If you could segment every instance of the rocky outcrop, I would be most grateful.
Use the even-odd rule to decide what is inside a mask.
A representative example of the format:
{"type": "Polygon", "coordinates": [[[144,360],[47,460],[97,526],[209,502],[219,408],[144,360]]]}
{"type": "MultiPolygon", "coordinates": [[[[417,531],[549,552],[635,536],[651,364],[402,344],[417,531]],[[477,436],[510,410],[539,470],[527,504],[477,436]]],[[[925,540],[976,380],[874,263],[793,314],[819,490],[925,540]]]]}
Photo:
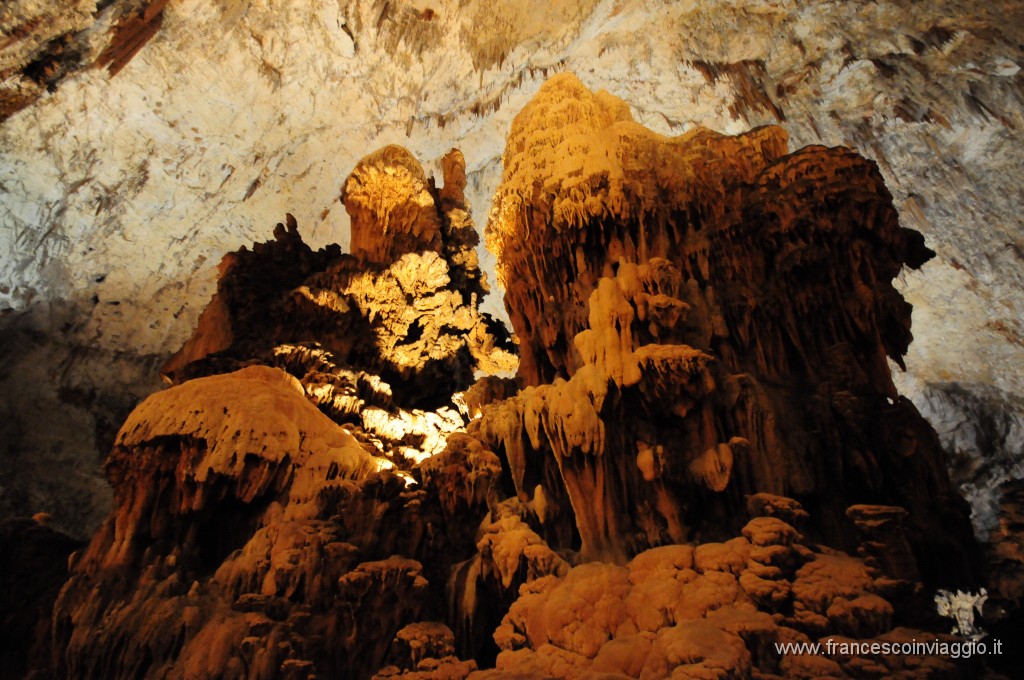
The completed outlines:
{"type": "MultiPolygon", "coordinates": [[[[574,71],[590,88],[604,88],[629,102],[639,123],[672,136],[699,124],[731,134],[768,123],[784,125],[796,148],[807,144],[846,145],[877,161],[905,224],[923,232],[938,255],[925,268],[901,277],[897,286],[916,307],[908,369],[922,387],[900,390],[925,412],[928,385],[958,383],[968,393],[1014,398],[1024,391],[1022,372],[1004,369],[1024,364],[1024,285],[1019,274],[1023,243],[1018,191],[1024,166],[1024,108],[1020,97],[1023,11],[1021,3],[773,1],[678,3],[564,1],[501,4],[479,0],[390,1],[213,3],[197,0],[167,3],[115,0],[8,0],[0,10],[0,88],[34,103],[0,122],[0,330],[4,367],[0,374],[0,420],[10,462],[0,469],[0,514],[52,512],[55,527],[87,539],[111,507],[101,465],[119,425],[136,402],[157,388],[158,366],[187,338],[216,285],[216,264],[224,253],[265,237],[266,222],[292,211],[313,249],[348,239],[349,219],[337,200],[337,184],[367,151],[398,139],[439,176],[446,150],[457,144],[469,160],[465,196],[481,216],[501,178],[500,157],[512,119],[551,73],[574,71]],[[109,70],[120,66],[159,21],[159,29],[114,77],[109,70]],[[109,68],[85,68],[112,45],[109,68]]],[[[492,273],[494,261],[481,251],[482,268],[492,273]]],[[[490,298],[488,312],[500,308],[500,294],[490,298]]],[[[998,500],[978,492],[991,510],[998,500]]]]}
{"type": "Polygon", "coordinates": [[[382,665],[394,634],[443,602],[443,519],[432,500],[390,472],[392,463],[371,453],[308,401],[298,381],[277,368],[252,366],[233,373],[195,379],[149,398],[124,425],[107,466],[118,508],[74,565],[72,575],[55,607],[57,673],[71,677],[218,677],[248,669],[249,677],[367,677],[382,665]]]}
{"type": "Polygon", "coordinates": [[[370,262],[391,263],[406,253],[437,252],[441,251],[441,221],[422,168],[406,149],[391,145],[363,159],[344,184],[341,198],[351,219],[351,250],[353,254],[370,262]]]}
{"type": "Polygon", "coordinates": [[[855,505],[849,507],[846,513],[856,526],[861,540],[861,544],[858,551],[865,561],[881,573],[893,578],[913,583],[920,580],[920,575],[908,542],[903,521],[907,514],[903,508],[887,506],[855,505]]]}
{"type": "Polygon", "coordinates": [[[627,119],[625,104],[561,75],[517,119],[506,156],[508,170],[488,227],[524,357],[516,379],[492,376],[473,384],[476,372],[509,373],[516,363],[511,344],[479,306],[487,285],[475,261],[461,153],[446,155],[440,190],[407,151],[391,146],[362,159],[341,191],[354,223],[353,253],[306,247],[290,215],[268,242],[224,258],[217,293],[191,340],[164,367],[170,387],[143,402],[123,424],[105,468],[116,507],[72,566],[52,612],[53,673],[58,677],[161,678],[366,678],[610,677],[892,675],[974,673],[981,663],[912,656],[884,659],[828,647],[821,656],[778,645],[829,642],[897,643],[928,635],[936,614],[921,606],[919,581],[961,587],[975,579],[966,509],[954,504],[932,431],[892,388],[884,357],[899,358],[909,340],[909,308],[889,284],[901,267],[928,257],[918,235],[900,228],[873,166],[849,151],[817,148],[786,155],[784,134],[770,128],[731,138],[700,130],[666,141],[627,119]]]}
{"type": "MultiPolygon", "coordinates": [[[[517,599],[526,585],[548,575],[564,575],[571,565],[563,556],[555,552],[531,527],[531,513],[514,497],[491,509],[491,515],[477,530],[476,555],[453,566],[449,583],[450,617],[459,642],[458,650],[462,655],[475,657],[482,666],[492,666],[498,652],[493,635],[504,614],[517,599]]],[[[574,559],[568,552],[565,556],[574,559]]]]}
{"type": "MultiPolygon", "coordinates": [[[[504,180],[495,197],[486,233],[521,349],[520,378],[527,388],[511,399],[488,406],[475,432],[507,457],[517,493],[526,502],[543,493],[547,524],[575,524],[583,557],[620,563],[649,547],[738,531],[746,494],[766,492],[799,498],[811,514],[810,532],[831,544],[852,549],[858,543],[844,510],[855,503],[889,503],[907,509],[907,537],[927,582],[978,575],[966,510],[949,483],[936,436],[910,403],[895,393],[886,359],[899,362],[910,341],[910,308],[891,284],[903,265],[918,267],[931,256],[920,235],[901,226],[875,165],[847,149],[811,147],[788,154],[785,132],[771,126],[730,138],[699,128],[675,138],[664,138],[633,122],[625,104],[605,93],[592,93],[570,74],[553,77],[515,120],[506,149],[504,180]]],[[[550,535],[568,534],[564,527],[551,526],[550,535]]]]}
{"type": "Polygon", "coordinates": [[[274,240],[254,245],[251,251],[244,246],[238,251],[225,255],[218,267],[218,290],[200,317],[197,327],[184,346],[169,359],[162,368],[163,376],[172,383],[209,372],[195,368],[178,375],[191,364],[211,356],[219,357],[233,348],[235,356],[251,355],[274,343],[283,312],[281,297],[314,273],[325,269],[328,262],[340,256],[340,249],[336,247],[314,253],[301,239],[295,219],[289,213],[284,224],[278,223],[273,232],[274,240]]]}
{"type": "Polygon", "coordinates": [[[392,664],[383,668],[374,676],[374,680],[386,678],[403,678],[407,680],[427,680],[431,679],[462,680],[470,675],[477,667],[475,661],[461,661],[455,654],[455,640],[452,632],[446,625],[436,622],[426,622],[409,625],[397,633],[392,644],[392,664]]]}

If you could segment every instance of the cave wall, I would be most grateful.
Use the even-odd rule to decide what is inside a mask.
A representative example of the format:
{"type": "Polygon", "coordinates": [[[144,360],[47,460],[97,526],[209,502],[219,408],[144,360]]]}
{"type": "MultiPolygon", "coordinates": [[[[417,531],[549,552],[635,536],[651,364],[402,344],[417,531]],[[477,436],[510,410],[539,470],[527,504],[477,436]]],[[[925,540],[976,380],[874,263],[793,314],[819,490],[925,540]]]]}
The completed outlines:
{"type": "MultiPolygon", "coordinates": [[[[631,103],[634,119],[657,132],[675,135],[697,124],[732,134],[767,122],[785,127],[794,149],[809,143],[844,144],[877,161],[905,225],[921,231],[938,255],[918,272],[902,274],[897,286],[915,307],[907,376],[896,380],[944,433],[957,422],[942,420],[963,392],[1018,421],[1024,384],[1024,288],[1020,273],[1024,250],[1019,184],[1024,171],[1022,83],[1024,9],[1018,3],[794,2],[467,2],[252,2],[174,0],[163,2],[14,2],[0,10],[0,65],[5,103],[0,142],[0,513],[53,512],[55,526],[84,537],[105,515],[110,495],[98,471],[119,423],[140,398],[158,387],[158,366],[184,341],[215,288],[215,262],[241,244],[264,239],[266,225],[291,210],[313,248],[335,241],[348,246],[348,218],[338,201],[337,184],[368,150],[398,141],[441,177],[440,158],[454,145],[463,150],[467,165],[467,197],[480,222],[501,177],[500,155],[513,117],[552,73],[571,69],[591,89],[603,88],[631,103]]],[[[977,458],[989,441],[1004,456],[1020,433],[946,439],[960,457],[977,458]]],[[[957,412],[985,427],[974,406],[957,412]]],[[[481,250],[482,267],[493,271],[493,258],[481,250]]],[[[501,295],[491,295],[486,309],[498,310],[501,295]]]]}

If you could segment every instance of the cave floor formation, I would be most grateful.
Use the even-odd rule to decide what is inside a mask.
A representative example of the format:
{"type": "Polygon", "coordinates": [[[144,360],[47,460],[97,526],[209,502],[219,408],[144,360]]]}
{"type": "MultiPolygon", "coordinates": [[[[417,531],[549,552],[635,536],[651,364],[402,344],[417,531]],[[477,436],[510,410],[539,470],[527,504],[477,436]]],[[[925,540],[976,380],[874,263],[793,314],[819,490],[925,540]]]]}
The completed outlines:
{"type": "Polygon", "coordinates": [[[911,307],[892,285],[903,267],[917,268],[934,255],[918,232],[902,227],[877,166],[849,149],[814,146],[791,151],[784,130],[767,126],[731,137],[700,128],[668,138],[635,123],[625,103],[564,73],[549,80],[514,120],[506,145],[503,176],[485,228],[515,336],[480,308],[490,286],[479,265],[461,151],[443,157],[441,186],[406,149],[389,145],[361,159],[340,189],[352,226],[351,251],[306,246],[291,214],[273,230],[273,239],[224,256],[215,293],[188,342],[162,365],[169,387],[146,398],[121,426],[105,466],[114,509],[84,546],[47,527],[46,516],[3,523],[5,630],[20,632],[2,658],[11,678],[645,678],[980,677],[1004,668],[1005,659],[923,653],[797,652],[799,644],[963,644],[935,603],[940,590],[989,593],[983,621],[1012,637],[1024,589],[1019,523],[978,544],[933,429],[894,385],[888,361],[901,362],[911,341],[911,307]]]}

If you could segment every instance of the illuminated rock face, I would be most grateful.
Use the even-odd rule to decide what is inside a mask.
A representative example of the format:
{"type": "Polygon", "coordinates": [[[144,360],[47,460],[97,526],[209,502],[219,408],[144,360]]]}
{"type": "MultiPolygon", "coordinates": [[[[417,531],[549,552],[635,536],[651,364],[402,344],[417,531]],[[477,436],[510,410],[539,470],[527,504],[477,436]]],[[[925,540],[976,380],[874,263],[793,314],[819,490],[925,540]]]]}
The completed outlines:
{"type": "Polygon", "coordinates": [[[389,263],[406,253],[439,252],[441,248],[441,221],[421,165],[405,149],[395,146],[388,146],[363,160],[346,181],[343,188],[342,199],[350,216],[352,253],[371,262],[389,263]]]}
{"type": "MultiPolygon", "coordinates": [[[[751,272],[761,252],[743,253],[734,282],[748,302],[730,298],[711,262],[714,284],[694,294],[684,281],[697,268],[668,255],[613,268],[572,304],[532,314],[546,334],[526,354],[538,381],[520,400],[507,382],[489,381],[465,395],[471,413],[489,409],[476,441],[446,437],[466,420],[448,391],[464,385],[493,338],[462,309],[485,289],[469,244],[476,236],[458,204],[484,205],[500,182],[500,152],[513,117],[551,72],[570,70],[628,100],[638,122],[671,135],[697,124],[735,133],[765,123],[782,123],[797,147],[807,143],[844,144],[877,161],[905,223],[924,233],[938,254],[922,271],[906,271],[899,288],[915,306],[915,342],[907,360],[913,379],[896,383],[936,426],[970,487],[977,528],[992,538],[1001,597],[1020,598],[1020,436],[1023,346],[1019,187],[1023,164],[1021,3],[771,2],[488,2],[469,0],[210,2],[206,0],[11,0],[0,11],[0,512],[53,511],[55,526],[88,537],[109,511],[111,495],[98,470],[125,416],[155,385],[160,366],[188,335],[217,282],[213,265],[223,253],[265,235],[265,217],[294,210],[312,250],[285,226],[263,253],[228,257],[220,294],[191,343],[165,371],[174,381],[270,363],[297,377],[308,399],[372,450],[411,475],[425,454],[440,451],[420,472],[435,495],[453,551],[467,619],[449,621],[459,650],[476,649],[496,615],[469,593],[509,603],[523,580],[575,563],[574,545],[621,562],[653,539],[731,537],[747,517],[720,517],[740,505],[737,491],[754,478],[801,496],[812,513],[810,537],[839,536],[848,548],[867,522],[884,524],[872,540],[899,548],[889,568],[908,572],[896,502],[913,506],[905,530],[920,528],[922,475],[872,458],[886,425],[865,442],[845,438],[875,422],[842,390],[808,392],[796,413],[778,408],[803,372],[834,373],[843,356],[814,368],[822,353],[779,330],[751,272]],[[410,239],[390,246],[370,227],[358,256],[372,273],[355,283],[328,267],[341,253],[314,249],[349,237],[347,213],[335,205],[337,180],[368,150],[397,139],[446,178],[437,194],[401,150],[378,152],[420,197],[395,219],[410,239]],[[758,393],[749,422],[691,426],[721,396],[731,414],[734,376],[751,376],[758,393]],[[686,442],[666,448],[661,429],[637,437],[630,428],[650,421],[657,400],[657,421],[689,418],[686,442]],[[914,479],[905,492],[874,489],[868,511],[841,512],[883,473],[914,479]],[[747,303],[769,311],[747,319],[770,356],[748,373],[751,344],[737,332],[747,303]],[[636,468],[603,460],[538,456],[537,447],[600,454],[628,449],[636,468]],[[403,285],[424,269],[428,308],[409,310],[403,285]],[[607,412],[630,390],[648,395],[624,423],[607,412]],[[471,172],[460,178],[458,156],[443,156],[453,143],[465,149],[471,172]],[[828,403],[835,418],[859,421],[836,432],[820,418],[828,403]],[[779,439],[768,447],[800,461],[801,472],[764,451],[766,436],[779,439]],[[493,481],[507,464],[499,484],[516,499],[495,506],[493,481]],[[836,499],[812,491],[848,474],[836,499]],[[567,407],[599,395],[611,378],[601,409],[567,407]],[[598,513],[574,513],[578,499],[595,499],[598,513]],[[613,519],[640,501],[643,518],[613,519]],[[427,371],[416,364],[435,349],[441,358],[427,371]],[[457,333],[429,321],[457,316],[457,333]],[[493,512],[479,537],[465,528],[493,512]],[[834,450],[843,468],[823,471],[834,450]],[[650,488],[683,485],[654,499],[650,488]],[[582,375],[567,387],[552,380],[582,375]]],[[[366,483],[353,516],[388,508],[380,546],[419,526],[419,498],[396,481],[366,483]]],[[[396,633],[396,646],[423,639],[439,658],[449,651],[444,632],[410,625],[396,633]]],[[[400,653],[388,661],[401,673],[454,664],[400,653]]],[[[624,107],[605,97],[603,118],[619,121],[624,107]]],[[[622,177],[649,179],[649,169],[630,166],[622,177]]],[[[882,329],[883,343],[900,344],[898,329],[882,329]]],[[[884,379],[855,376],[873,392],[884,379]]],[[[296,674],[305,663],[296,656],[283,669],[296,674]]],[[[805,316],[834,319],[829,305],[805,316]]],[[[611,192],[617,210],[632,200],[611,192]]],[[[849,313],[857,295],[835,304],[849,313]]],[[[635,249],[672,250],[638,241],[635,249]]],[[[350,536],[372,530],[355,522],[350,536]]],[[[865,549],[868,564],[886,563],[865,549]]]]}
{"type": "MultiPolygon", "coordinates": [[[[390,659],[396,669],[417,667],[427,652],[443,656],[444,645],[399,654],[392,650],[444,629],[446,590],[452,565],[476,552],[475,529],[495,502],[501,461],[474,439],[450,433],[464,430],[468,419],[461,396],[477,370],[512,372],[516,365],[501,327],[477,309],[486,286],[472,254],[475,233],[462,197],[462,156],[453,150],[445,167],[446,187],[437,190],[407,151],[391,146],[363,160],[344,184],[344,197],[358,226],[357,255],[342,255],[338,246],[314,252],[302,242],[292,217],[275,229],[275,240],[228,255],[221,264],[218,291],[189,341],[163,368],[173,387],[144,401],[123,424],[106,466],[116,508],[76,560],[54,611],[56,673],[70,677],[369,677],[390,659]]],[[[451,665],[467,674],[476,663],[452,658],[451,665]]]]}
{"type": "Polygon", "coordinates": [[[415,449],[437,454],[444,446],[444,436],[463,423],[453,396],[469,387],[477,369],[491,373],[512,372],[517,364],[504,328],[478,309],[487,287],[475,257],[476,234],[460,189],[465,181],[462,155],[455,149],[446,157],[445,186],[439,190],[428,184],[417,161],[399,147],[387,147],[361,160],[344,184],[342,196],[354,220],[354,255],[342,254],[336,245],[315,253],[302,242],[292,217],[275,229],[275,240],[224,257],[218,289],[191,339],[164,365],[164,373],[172,382],[235,368],[254,361],[280,366],[302,380],[309,396],[340,422],[353,422],[362,434],[412,454],[415,449]]]}
{"type": "MultiPolygon", "coordinates": [[[[53,605],[52,642],[39,632],[31,649],[54,649],[52,669],[33,650],[23,663],[68,678],[399,678],[578,677],[585,671],[651,679],[687,673],[855,674],[871,661],[856,654],[827,659],[778,652],[774,643],[802,643],[835,634],[888,642],[932,635],[893,624],[932,625],[921,580],[970,585],[970,529],[950,493],[929,429],[911,408],[897,403],[883,360],[909,343],[908,307],[888,284],[899,267],[928,257],[914,233],[900,229],[872,166],[850,152],[815,148],[786,156],[785,135],[771,128],[732,138],[700,130],[676,140],[661,138],[628,120],[622,103],[564,76],[553,79],[516,122],[489,228],[523,356],[517,380],[473,373],[511,373],[518,365],[500,328],[478,308],[487,287],[477,265],[460,152],[446,155],[440,189],[406,150],[389,146],[362,159],[342,187],[353,222],[353,253],[307,247],[290,215],[269,241],[224,257],[217,291],[191,339],[163,367],[171,387],[144,400],[122,426],[105,468],[116,507],[84,550],[70,559],[70,576],[53,605]],[[940,568],[924,561],[945,550],[940,568]]],[[[939,673],[965,671],[966,665],[910,657],[882,673],[924,665],[939,673]]],[[[24,621],[41,621],[38,611],[26,607],[24,621]]]]}
{"type": "Polygon", "coordinates": [[[744,495],[765,491],[799,498],[811,512],[813,531],[833,545],[852,547],[857,542],[844,510],[855,503],[885,503],[906,507],[908,535],[928,581],[972,573],[972,541],[965,507],[948,482],[935,433],[893,386],[886,358],[899,362],[910,341],[910,307],[891,285],[903,265],[918,267],[931,256],[919,234],[902,228],[875,165],[848,150],[809,147],[788,155],[786,133],[771,126],[730,138],[699,128],[677,138],[662,138],[632,121],[624,104],[604,93],[592,94],[571,75],[553,77],[515,120],[505,152],[505,169],[486,231],[521,350],[520,377],[527,388],[514,398],[485,407],[477,431],[488,444],[507,455],[516,491],[525,502],[542,495],[549,536],[565,536],[577,529],[583,558],[621,562],[648,547],[740,530],[744,495]]]}

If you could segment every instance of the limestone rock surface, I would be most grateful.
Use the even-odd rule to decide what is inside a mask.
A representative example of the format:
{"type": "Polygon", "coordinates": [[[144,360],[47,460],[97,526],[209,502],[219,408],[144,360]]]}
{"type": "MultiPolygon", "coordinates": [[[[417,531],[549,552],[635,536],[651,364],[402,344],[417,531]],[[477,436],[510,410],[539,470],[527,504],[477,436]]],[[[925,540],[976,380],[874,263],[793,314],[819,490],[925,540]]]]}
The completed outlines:
{"type": "Polygon", "coordinates": [[[257,362],[282,367],[302,382],[307,395],[329,415],[402,466],[402,458],[420,459],[445,449],[447,435],[463,427],[466,407],[461,395],[474,381],[475,372],[510,373],[518,364],[506,329],[479,308],[487,289],[473,250],[477,234],[458,188],[465,178],[461,153],[452,149],[446,168],[446,185],[439,190],[424,178],[422,166],[403,149],[389,146],[361,160],[343,185],[342,198],[360,220],[354,254],[342,254],[337,245],[314,252],[302,240],[293,216],[275,228],[274,240],[224,256],[218,288],[192,337],[162,368],[166,379],[176,382],[257,362]],[[415,229],[428,229],[427,238],[416,236],[415,229]]]}
{"type": "Polygon", "coordinates": [[[254,366],[233,373],[197,379],[152,396],[137,409],[123,427],[106,467],[118,507],[77,560],[55,608],[55,649],[61,650],[56,671],[72,677],[124,677],[157,673],[158,667],[180,677],[208,677],[251,663],[274,675],[290,661],[307,662],[291,642],[295,622],[344,636],[344,621],[310,623],[310,617],[329,607],[337,596],[364,606],[393,578],[408,590],[408,609],[416,609],[416,595],[426,587],[415,562],[356,562],[357,548],[344,542],[336,529],[318,519],[320,501],[333,487],[364,479],[385,467],[386,461],[376,458],[305,399],[300,383],[277,368],[254,366]],[[297,609],[295,596],[308,606],[297,609]],[[346,567],[355,567],[341,582],[346,567]]]}
{"type": "Polygon", "coordinates": [[[91,67],[106,68],[111,77],[117,74],[161,27],[164,9],[169,0],[117,0],[99,3],[94,0],[77,0],[65,3],[53,3],[28,0],[13,0],[0,9],[0,121],[29,105],[47,92],[55,90],[62,80],[82,69],[91,67]]]}

